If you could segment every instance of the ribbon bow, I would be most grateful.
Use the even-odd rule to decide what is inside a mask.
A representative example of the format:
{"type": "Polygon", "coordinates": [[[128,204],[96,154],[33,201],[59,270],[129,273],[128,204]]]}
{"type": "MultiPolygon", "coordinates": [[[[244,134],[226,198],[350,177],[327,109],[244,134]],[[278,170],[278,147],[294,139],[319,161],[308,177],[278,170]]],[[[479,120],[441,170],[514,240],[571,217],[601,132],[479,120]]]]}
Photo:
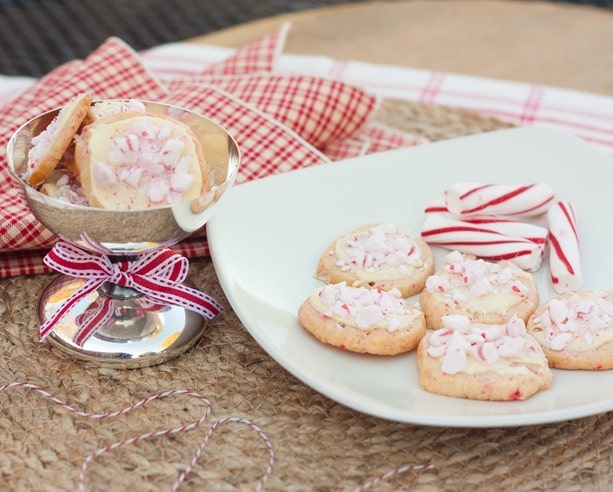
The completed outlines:
{"type": "Polygon", "coordinates": [[[142,254],[135,260],[129,261],[112,262],[107,255],[90,253],[72,244],[60,240],[43,259],[44,263],[51,268],[68,276],[86,279],[85,283],[62,304],[40,327],[40,339],[44,340],[79,301],[96,290],[107,281],[123,287],[132,288],[145,295],[151,300],[166,305],[180,306],[196,312],[209,319],[215,317],[221,310],[221,305],[208,295],[182,284],[187,276],[189,263],[186,258],[168,249],[160,249],[142,254]]]}

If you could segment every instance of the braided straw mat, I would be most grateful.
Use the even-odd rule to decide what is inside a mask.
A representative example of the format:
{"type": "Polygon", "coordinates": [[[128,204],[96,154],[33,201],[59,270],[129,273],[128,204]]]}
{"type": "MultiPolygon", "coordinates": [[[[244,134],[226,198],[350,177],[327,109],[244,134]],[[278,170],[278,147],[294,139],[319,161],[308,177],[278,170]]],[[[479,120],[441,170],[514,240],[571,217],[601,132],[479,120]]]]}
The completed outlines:
{"type": "MultiPolygon", "coordinates": [[[[375,485],[372,490],[551,490],[566,491],[613,490],[613,412],[561,423],[513,428],[469,429],[423,427],[392,422],[358,413],[324,397],[294,378],[269,357],[248,334],[228,305],[209,259],[192,260],[189,279],[223,303],[225,309],[193,350],[174,360],[155,367],[127,370],[90,367],[71,360],[46,343],[38,344],[36,309],[37,299],[52,276],[18,277],[0,280],[0,312],[3,322],[1,341],[0,384],[28,380],[82,411],[104,413],[118,410],[150,395],[175,388],[193,390],[209,398],[213,408],[210,418],[198,429],[168,437],[160,437],[115,449],[95,459],[89,467],[85,483],[87,491],[120,490],[145,491],[168,490],[200,444],[212,422],[229,416],[250,419],[267,434],[276,452],[276,463],[264,490],[285,491],[326,491],[351,490],[397,467],[430,463],[434,467],[425,471],[400,473],[375,485]]],[[[127,415],[99,421],[80,418],[35,393],[19,388],[0,393],[1,490],[77,490],[80,468],[86,456],[100,448],[143,433],[180,426],[202,416],[204,405],[196,399],[174,396],[156,401],[127,415]]],[[[249,490],[256,487],[266,468],[269,453],[260,438],[247,426],[235,424],[218,428],[181,490],[249,490]]],[[[381,121],[437,140],[505,127],[509,124],[458,110],[397,101],[385,101],[378,116],[381,121]]]]}

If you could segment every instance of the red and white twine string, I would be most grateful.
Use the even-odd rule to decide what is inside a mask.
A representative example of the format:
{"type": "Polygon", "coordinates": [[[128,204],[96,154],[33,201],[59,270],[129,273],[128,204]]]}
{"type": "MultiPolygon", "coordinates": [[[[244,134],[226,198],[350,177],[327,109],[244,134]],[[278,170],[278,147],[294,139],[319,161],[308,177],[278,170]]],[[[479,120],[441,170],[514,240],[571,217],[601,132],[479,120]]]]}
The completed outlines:
{"type": "MultiPolygon", "coordinates": [[[[187,424],[177,427],[144,433],[125,440],[121,440],[100,448],[86,456],[82,464],[78,481],[79,491],[84,492],[88,467],[93,460],[105,453],[124,446],[157,437],[164,437],[189,431],[197,428],[203,424],[209,416],[212,410],[212,406],[209,400],[202,395],[193,391],[181,389],[174,389],[161,392],[151,395],[127,407],[113,412],[99,413],[90,413],[79,410],[53,395],[39,386],[26,381],[3,384],[0,388],[0,393],[10,389],[19,388],[30,390],[41,395],[66,410],[80,417],[98,420],[107,419],[124,415],[153,401],[175,395],[195,398],[205,403],[206,410],[202,416],[187,424]]],[[[275,453],[272,443],[260,427],[251,420],[237,417],[227,417],[218,420],[211,425],[202,441],[193,454],[191,460],[172,485],[169,491],[176,492],[198,462],[214,432],[224,425],[231,423],[238,423],[250,427],[263,441],[268,451],[269,457],[265,471],[253,490],[259,492],[263,489],[271,475],[275,464],[275,453]]],[[[370,480],[357,487],[353,492],[362,492],[381,482],[398,475],[409,472],[421,472],[435,468],[431,463],[420,465],[405,465],[397,467],[370,480]]]]}
{"type": "Polygon", "coordinates": [[[433,465],[428,463],[423,465],[405,465],[395,468],[368,481],[364,483],[360,486],[356,488],[353,492],[361,492],[368,489],[377,484],[388,479],[401,474],[409,472],[420,472],[435,468],[433,465]]]}
{"type": "MultiPolygon", "coordinates": [[[[37,385],[25,381],[5,384],[0,387],[0,392],[15,388],[22,388],[30,390],[43,396],[64,409],[80,417],[101,420],[124,415],[153,401],[161,399],[169,396],[178,395],[195,398],[205,403],[207,409],[202,416],[187,424],[177,427],[144,433],[128,439],[122,440],[100,448],[86,457],[81,467],[79,478],[79,491],[85,491],[85,481],[89,464],[96,458],[109,451],[145,440],[157,437],[163,437],[181,433],[195,429],[205,422],[212,410],[212,406],[209,400],[204,396],[192,391],[180,389],[175,389],[157,393],[149,396],[129,406],[117,411],[97,414],[85,412],[79,410],[59,399],[37,385]]],[[[275,453],[271,442],[263,431],[253,422],[247,419],[235,417],[228,417],[216,421],[209,429],[204,439],[194,453],[188,465],[178,476],[170,490],[174,492],[187,477],[196,464],[215,430],[228,423],[238,423],[246,425],[255,431],[265,444],[269,454],[269,459],[264,473],[254,490],[261,491],[271,475],[275,461],[275,453]]]]}

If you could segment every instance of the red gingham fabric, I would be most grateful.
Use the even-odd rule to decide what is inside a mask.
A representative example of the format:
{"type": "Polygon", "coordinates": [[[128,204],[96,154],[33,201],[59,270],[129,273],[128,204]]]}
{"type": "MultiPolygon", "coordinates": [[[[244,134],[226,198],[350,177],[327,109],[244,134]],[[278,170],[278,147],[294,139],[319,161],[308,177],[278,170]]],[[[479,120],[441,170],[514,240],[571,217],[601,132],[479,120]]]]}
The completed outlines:
{"type": "MultiPolygon", "coordinates": [[[[316,77],[283,76],[271,74],[284,41],[287,27],[283,28],[240,50],[223,62],[211,66],[199,73],[169,84],[163,84],[145,68],[139,56],[119,39],[111,38],[84,60],[70,62],[57,68],[0,109],[0,195],[2,201],[0,227],[0,277],[48,272],[41,259],[57,239],[32,216],[20,189],[11,181],[4,154],[9,138],[19,126],[36,115],[64,104],[79,92],[89,91],[97,98],[135,98],[164,101],[194,110],[206,115],[224,126],[237,139],[243,158],[237,183],[299,168],[329,162],[330,158],[321,150],[328,148],[335,159],[357,155],[355,148],[348,144],[343,151],[342,142],[360,131],[370,139],[377,138],[381,141],[373,146],[371,141],[364,149],[385,149],[411,144],[396,131],[380,129],[377,137],[368,119],[376,105],[376,98],[359,88],[339,82],[316,77]]],[[[209,254],[204,233],[199,233],[176,245],[173,249],[189,258],[209,254]]]]}
{"type": "Polygon", "coordinates": [[[193,77],[187,82],[176,81],[169,86],[178,90],[183,84],[193,88],[195,83],[204,83],[226,91],[242,101],[250,104],[271,116],[279,122],[291,128],[315,147],[322,148],[329,142],[346,138],[363,126],[377,104],[377,98],[356,87],[333,80],[315,77],[268,74],[252,74],[254,75],[216,77],[203,74],[199,77],[193,77]]]}
{"type": "Polygon", "coordinates": [[[264,113],[259,112],[235,97],[215,87],[196,84],[184,86],[168,95],[167,101],[183,107],[189,107],[218,121],[234,136],[242,150],[242,160],[236,182],[238,184],[242,182],[286,171],[330,161],[325,155],[302,139],[290,129],[264,113]]]}
{"type": "Polygon", "coordinates": [[[275,68],[278,57],[285,42],[290,25],[286,22],[278,30],[263,37],[256,42],[243,48],[221,62],[209,66],[203,73],[210,75],[245,75],[260,72],[272,72],[275,68]]]}

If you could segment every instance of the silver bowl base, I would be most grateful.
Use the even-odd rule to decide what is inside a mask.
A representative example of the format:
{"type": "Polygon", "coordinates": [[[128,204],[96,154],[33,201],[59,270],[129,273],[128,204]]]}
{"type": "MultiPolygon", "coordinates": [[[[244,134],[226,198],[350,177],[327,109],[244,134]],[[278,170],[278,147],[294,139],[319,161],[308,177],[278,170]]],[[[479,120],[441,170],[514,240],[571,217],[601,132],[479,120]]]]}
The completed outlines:
{"type": "MultiPolygon", "coordinates": [[[[122,368],[135,368],[152,366],[165,362],[182,354],[194,346],[204,333],[207,323],[205,318],[197,313],[178,306],[167,306],[151,308],[145,296],[131,289],[124,288],[111,284],[104,284],[101,288],[90,294],[79,302],[46,339],[53,345],[76,360],[100,367],[122,368]],[[80,344],[75,342],[75,336],[80,328],[77,320],[87,311],[95,307],[103,300],[111,313],[90,337],[80,344]]],[[[39,318],[42,324],[77,290],[84,284],[86,280],[60,275],[49,284],[42,293],[38,308],[39,318]]]]}

